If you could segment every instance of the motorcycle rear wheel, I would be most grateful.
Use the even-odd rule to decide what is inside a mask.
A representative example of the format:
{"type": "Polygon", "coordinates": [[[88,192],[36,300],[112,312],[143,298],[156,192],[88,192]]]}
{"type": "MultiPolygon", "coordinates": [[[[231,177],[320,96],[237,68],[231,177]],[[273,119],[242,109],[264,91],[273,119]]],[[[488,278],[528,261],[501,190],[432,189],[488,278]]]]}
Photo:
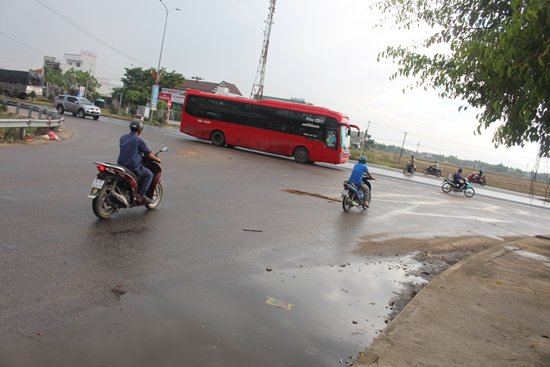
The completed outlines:
{"type": "Polygon", "coordinates": [[[442,191],[446,193],[449,193],[452,189],[451,185],[447,182],[446,182],[444,183],[443,183],[442,187],[442,191]]]}
{"type": "Polygon", "coordinates": [[[354,205],[353,206],[353,201],[351,198],[351,193],[347,193],[349,194],[345,196],[342,201],[342,205],[343,209],[345,212],[349,212],[350,210],[354,205]]]}
{"type": "Polygon", "coordinates": [[[118,208],[116,204],[112,203],[107,190],[111,190],[111,183],[109,182],[104,185],[104,186],[100,191],[97,197],[94,198],[92,202],[92,208],[94,213],[98,218],[103,219],[107,219],[116,212],[118,208]]]}
{"type": "Polygon", "coordinates": [[[464,190],[464,192],[465,196],[471,198],[469,197],[473,197],[475,194],[475,190],[471,187],[469,187],[464,190]]]}
{"type": "Polygon", "coordinates": [[[163,188],[161,183],[159,182],[155,188],[155,189],[151,203],[147,204],[146,207],[147,209],[152,210],[156,209],[156,208],[159,204],[162,198],[163,194],[163,188]]]}

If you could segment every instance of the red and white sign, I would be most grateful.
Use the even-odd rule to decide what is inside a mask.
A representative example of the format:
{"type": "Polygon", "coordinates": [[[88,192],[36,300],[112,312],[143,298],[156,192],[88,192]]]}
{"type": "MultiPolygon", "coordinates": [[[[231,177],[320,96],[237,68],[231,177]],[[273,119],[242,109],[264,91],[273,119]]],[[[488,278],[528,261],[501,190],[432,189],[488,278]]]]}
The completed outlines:
{"type": "Polygon", "coordinates": [[[162,93],[165,93],[175,95],[179,95],[184,93],[184,91],[183,90],[179,90],[166,88],[162,88],[162,93]]]}
{"type": "Polygon", "coordinates": [[[159,93],[158,98],[160,100],[166,101],[167,103],[169,100],[171,104],[171,96],[173,95],[166,93],[159,93]]]}
{"type": "Polygon", "coordinates": [[[183,104],[185,100],[185,95],[177,95],[173,94],[171,99],[172,101],[172,103],[183,104]]]}
{"type": "Polygon", "coordinates": [[[167,103],[167,108],[170,109],[172,104],[171,100],[168,100],[167,103]]]}

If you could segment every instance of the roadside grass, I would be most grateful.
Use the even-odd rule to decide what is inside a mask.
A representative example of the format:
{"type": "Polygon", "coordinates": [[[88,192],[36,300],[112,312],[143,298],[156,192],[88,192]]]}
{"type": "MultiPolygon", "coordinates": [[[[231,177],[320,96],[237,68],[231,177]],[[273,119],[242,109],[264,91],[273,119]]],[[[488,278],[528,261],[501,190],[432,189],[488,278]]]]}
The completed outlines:
{"type": "MultiPolygon", "coordinates": [[[[537,181],[532,183],[530,179],[524,179],[505,174],[485,171],[487,179],[487,186],[495,187],[500,189],[535,195],[548,198],[550,194],[550,183],[537,181]]],[[[370,150],[363,153],[370,163],[383,166],[395,168],[402,170],[405,166],[410,157],[408,156],[403,156],[399,164],[399,154],[370,150]]],[[[439,167],[442,171],[442,177],[450,178],[459,168],[463,169],[462,177],[467,177],[473,172],[479,171],[479,168],[454,166],[440,162],[439,167]]],[[[420,159],[416,160],[416,174],[423,174],[423,171],[430,166],[433,162],[420,159]]],[[[359,156],[359,150],[352,150],[350,159],[357,160],[359,156]]],[[[472,184],[475,188],[478,184],[472,184]]]]}

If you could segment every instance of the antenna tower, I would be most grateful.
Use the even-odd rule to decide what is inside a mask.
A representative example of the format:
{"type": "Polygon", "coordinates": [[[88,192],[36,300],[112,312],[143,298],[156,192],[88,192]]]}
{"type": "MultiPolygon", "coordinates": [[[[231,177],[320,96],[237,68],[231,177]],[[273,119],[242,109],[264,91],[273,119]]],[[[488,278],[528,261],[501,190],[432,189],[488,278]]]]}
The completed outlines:
{"type": "Polygon", "coordinates": [[[263,97],[263,91],[265,71],[269,42],[270,35],[271,31],[271,27],[273,23],[273,17],[275,10],[275,6],[276,0],[270,0],[270,4],[268,18],[265,22],[266,24],[266,28],[264,32],[264,38],[261,56],[258,67],[250,97],[252,99],[261,100],[263,97]]]}

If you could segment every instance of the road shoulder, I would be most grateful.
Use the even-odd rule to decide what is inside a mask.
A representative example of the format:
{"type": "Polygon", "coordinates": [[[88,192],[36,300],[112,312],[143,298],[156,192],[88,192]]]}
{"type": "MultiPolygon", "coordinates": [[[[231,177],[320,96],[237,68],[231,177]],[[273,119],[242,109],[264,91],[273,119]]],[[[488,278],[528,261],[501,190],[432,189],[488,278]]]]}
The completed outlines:
{"type": "Polygon", "coordinates": [[[429,283],[401,312],[375,340],[359,360],[358,366],[471,366],[475,365],[492,366],[548,366],[550,354],[550,342],[548,338],[550,321],[548,306],[550,302],[550,239],[545,237],[518,240],[496,245],[469,257],[449,268],[429,283]]]}

